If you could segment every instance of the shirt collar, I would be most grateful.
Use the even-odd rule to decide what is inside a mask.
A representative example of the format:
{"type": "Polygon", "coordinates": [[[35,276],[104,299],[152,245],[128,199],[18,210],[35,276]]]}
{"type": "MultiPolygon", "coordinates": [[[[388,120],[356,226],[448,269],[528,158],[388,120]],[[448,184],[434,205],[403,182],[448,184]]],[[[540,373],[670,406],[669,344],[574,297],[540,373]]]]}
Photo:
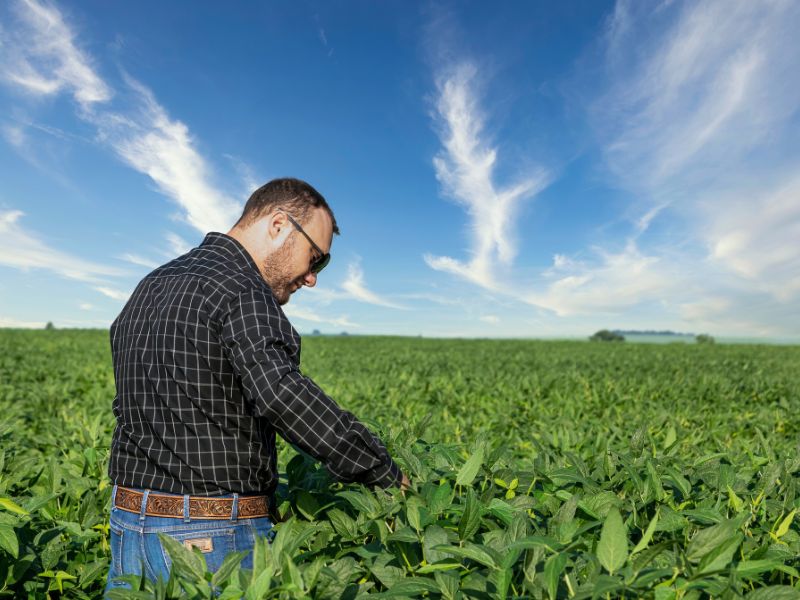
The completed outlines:
{"type": "Polygon", "coordinates": [[[239,241],[229,235],[217,232],[211,232],[206,235],[200,247],[212,247],[220,249],[231,255],[237,262],[243,265],[247,265],[256,271],[261,278],[261,274],[253,258],[250,254],[239,241]]]}

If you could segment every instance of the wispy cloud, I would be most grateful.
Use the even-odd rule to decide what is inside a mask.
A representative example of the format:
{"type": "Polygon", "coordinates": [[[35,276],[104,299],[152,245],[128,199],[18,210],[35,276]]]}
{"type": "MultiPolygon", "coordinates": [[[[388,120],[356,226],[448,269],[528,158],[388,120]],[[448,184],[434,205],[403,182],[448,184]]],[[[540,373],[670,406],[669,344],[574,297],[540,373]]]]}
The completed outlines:
{"type": "Polygon", "coordinates": [[[54,6],[32,0],[22,0],[13,5],[20,26],[10,31],[4,30],[2,67],[3,78],[13,86],[35,96],[55,95],[63,90],[68,91],[83,109],[89,109],[93,104],[107,102],[112,97],[112,90],[97,74],[88,55],[79,48],[75,42],[73,33],[64,21],[60,12],[54,6]]]}
{"type": "Polygon", "coordinates": [[[151,269],[157,268],[160,265],[156,262],[141,256],[133,253],[126,253],[119,256],[118,258],[125,261],[135,265],[142,266],[151,269]]]}
{"type": "Polygon", "coordinates": [[[49,244],[34,233],[25,229],[20,222],[25,213],[19,210],[0,211],[0,264],[18,269],[40,269],[52,272],[62,277],[90,283],[103,282],[109,277],[126,275],[125,271],[60,251],[49,244]]]}
{"type": "Polygon", "coordinates": [[[131,113],[123,115],[111,113],[100,116],[95,121],[102,139],[109,144],[122,160],[135,169],[151,178],[161,193],[174,201],[183,209],[187,222],[201,232],[227,230],[238,217],[240,206],[211,183],[209,164],[197,150],[193,138],[185,124],[170,117],[147,87],[127,75],[125,80],[135,99],[137,108],[131,113]]]}
{"type": "Polygon", "coordinates": [[[94,289],[98,292],[112,299],[125,302],[130,297],[130,293],[115,288],[104,286],[95,286],[94,289]]]}
{"type": "Polygon", "coordinates": [[[533,196],[545,187],[549,180],[549,174],[544,168],[528,173],[517,182],[506,186],[499,186],[494,179],[498,150],[487,141],[484,129],[484,118],[478,105],[476,67],[468,62],[451,69],[437,80],[438,99],[436,105],[437,125],[443,148],[433,161],[437,177],[446,196],[465,208],[470,220],[471,258],[467,261],[445,256],[424,255],[425,260],[431,268],[452,273],[489,289],[495,288],[498,268],[510,266],[516,254],[515,233],[512,224],[521,202],[533,196]]]}
{"type": "MultiPolygon", "coordinates": [[[[150,178],[161,193],[175,202],[183,210],[183,218],[192,226],[204,233],[211,230],[226,230],[238,218],[239,204],[212,183],[212,169],[196,147],[196,143],[187,126],[179,120],[172,118],[147,87],[124,73],[125,100],[132,107],[121,111],[110,106],[114,91],[95,71],[92,58],[78,47],[75,34],[55,6],[34,0],[18,0],[14,5],[18,23],[14,35],[4,35],[2,64],[5,82],[12,87],[39,96],[53,95],[68,91],[79,104],[78,116],[96,127],[98,140],[112,149],[126,164],[150,178]]],[[[19,137],[12,131],[5,134],[13,140],[19,137]]]]}
{"type": "Polygon", "coordinates": [[[724,212],[716,213],[723,202],[714,202],[705,209],[712,211],[704,217],[709,226],[705,233],[705,238],[709,246],[712,259],[740,276],[747,282],[783,302],[788,302],[800,296],[800,249],[797,244],[800,239],[800,177],[795,173],[783,178],[777,178],[775,183],[753,189],[750,194],[736,193],[726,199],[724,212]]]}
{"type": "Polygon", "coordinates": [[[45,327],[45,322],[21,320],[13,318],[4,317],[0,316],[0,328],[9,328],[32,329],[39,329],[45,327]]]}
{"type": "Polygon", "coordinates": [[[357,261],[348,265],[348,272],[347,277],[340,287],[353,299],[378,306],[397,309],[407,309],[402,305],[391,301],[383,297],[368,289],[365,282],[363,270],[357,261]]]}
{"type": "Polygon", "coordinates": [[[289,303],[283,306],[284,312],[291,318],[314,323],[329,324],[338,327],[360,328],[359,325],[351,321],[345,314],[338,317],[333,317],[321,315],[316,312],[312,309],[293,303],[289,303]]]}
{"type": "Polygon", "coordinates": [[[166,235],[166,240],[170,249],[171,256],[181,256],[193,248],[187,241],[177,234],[173,232],[168,232],[166,235]]]}
{"type": "Polygon", "coordinates": [[[660,11],[643,4],[635,12],[630,4],[620,1],[616,14],[625,14],[627,36],[616,33],[612,42],[623,49],[608,66],[612,84],[594,108],[599,127],[607,133],[606,156],[615,174],[633,189],[647,192],[696,185],[740,163],[747,152],[763,146],[781,124],[796,110],[800,92],[800,83],[794,76],[800,53],[792,35],[798,23],[800,7],[792,2],[755,3],[708,0],[701,2],[676,2],[660,11]]]}
{"type": "Polygon", "coordinates": [[[542,290],[531,293],[526,299],[530,303],[550,310],[561,316],[593,314],[620,314],[636,304],[664,296],[680,287],[684,283],[684,277],[668,261],[656,255],[643,253],[632,239],[621,251],[613,252],[595,246],[589,260],[583,261],[556,255],[552,267],[545,271],[546,283],[542,290]]]}
{"type": "Polygon", "coordinates": [[[641,215],[631,220],[630,232],[621,249],[605,245],[574,256],[561,256],[546,273],[542,288],[528,300],[564,315],[601,313],[628,314],[636,307],[650,306],[651,319],[663,321],[672,318],[725,331],[762,333],[788,327],[798,334],[798,325],[787,325],[787,311],[796,310],[800,291],[800,182],[796,174],[800,169],[796,140],[800,132],[800,80],[795,76],[800,54],[794,35],[800,25],[800,4],[788,2],[753,3],[709,0],[653,4],[618,1],[605,35],[608,82],[589,112],[614,183],[631,193],[633,206],[625,213],[641,215]],[[654,223],[670,223],[670,245],[651,232],[654,223]]]}

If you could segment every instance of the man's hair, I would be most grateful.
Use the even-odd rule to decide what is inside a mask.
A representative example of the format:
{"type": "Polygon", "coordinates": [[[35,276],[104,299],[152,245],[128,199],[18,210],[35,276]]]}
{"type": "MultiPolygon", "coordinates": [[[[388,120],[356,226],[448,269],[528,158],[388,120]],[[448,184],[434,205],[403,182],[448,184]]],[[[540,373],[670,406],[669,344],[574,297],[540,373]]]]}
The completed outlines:
{"type": "Polygon", "coordinates": [[[276,210],[282,210],[288,213],[302,224],[306,222],[312,210],[316,208],[322,208],[327,211],[332,221],[333,233],[339,235],[339,230],[332,210],[322,195],[309,184],[304,181],[293,178],[282,178],[272,180],[259,188],[250,196],[236,225],[247,226],[259,218],[276,210]]]}

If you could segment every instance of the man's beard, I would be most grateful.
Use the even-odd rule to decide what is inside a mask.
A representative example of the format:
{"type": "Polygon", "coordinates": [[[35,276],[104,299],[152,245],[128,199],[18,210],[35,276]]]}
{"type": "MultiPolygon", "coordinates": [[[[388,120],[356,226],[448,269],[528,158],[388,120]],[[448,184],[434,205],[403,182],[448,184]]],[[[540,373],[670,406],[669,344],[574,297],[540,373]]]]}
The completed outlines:
{"type": "Polygon", "coordinates": [[[265,259],[263,266],[266,281],[271,288],[280,305],[286,304],[290,300],[291,290],[295,287],[296,279],[291,278],[288,274],[290,261],[295,242],[293,234],[276,250],[265,259]]]}

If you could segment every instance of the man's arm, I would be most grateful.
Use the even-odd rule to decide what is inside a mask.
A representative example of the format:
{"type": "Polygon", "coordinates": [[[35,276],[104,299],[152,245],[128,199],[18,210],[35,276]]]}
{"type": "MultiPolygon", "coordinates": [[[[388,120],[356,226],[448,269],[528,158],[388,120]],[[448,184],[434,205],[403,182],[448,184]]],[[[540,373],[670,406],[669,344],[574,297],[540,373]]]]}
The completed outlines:
{"type": "Polygon", "coordinates": [[[245,394],[257,416],[266,417],[283,437],[323,463],[338,480],[386,487],[399,486],[407,480],[380,441],[351,413],[343,410],[310,379],[302,375],[292,356],[292,329],[277,302],[268,291],[249,290],[239,295],[231,304],[223,322],[222,339],[234,368],[241,380],[245,394]]]}

